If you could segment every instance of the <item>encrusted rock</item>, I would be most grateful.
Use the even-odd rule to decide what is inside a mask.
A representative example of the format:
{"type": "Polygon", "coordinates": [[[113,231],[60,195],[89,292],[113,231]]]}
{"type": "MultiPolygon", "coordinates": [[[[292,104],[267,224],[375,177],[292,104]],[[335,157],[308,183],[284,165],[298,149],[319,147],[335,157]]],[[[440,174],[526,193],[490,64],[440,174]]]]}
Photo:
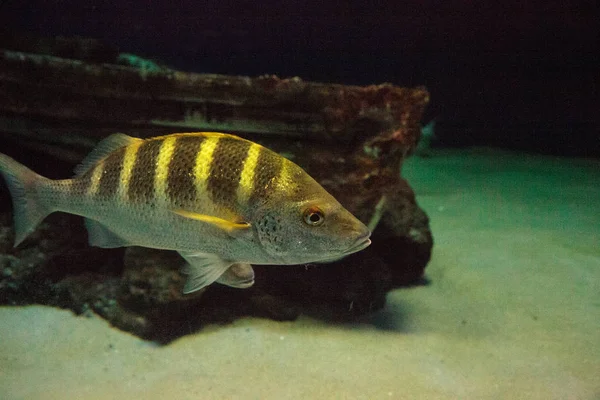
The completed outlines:
{"type": "MultiPolygon", "coordinates": [[[[94,311],[118,327],[148,339],[165,342],[197,330],[207,323],[230,321],[244,314],[283,320],[295,319],[302,312],[328,319],[345,319],[383,307],[389,289],[420,282],[431,253],[432,239],[426,214],[419,208],[409,184],[400,177],[401,161],[414,150],[420,134],[419,121],[429,96],[425,88],[402,88],[387,84],[362,87],[306,82],[299,78],[281,79],[272,75],[255,78],[187,73],[162,68],[137,68],[60,57],[6,50],[0,53],[0,140],[2,150],[42,174],[55,178],[68,178],[70,170],[100,138],[117,131],[140,137],[190,130],[223,130],[253,139],[295,161],[337,198],[349,210],[374,230],[370,248],[331,264],[288,266],[255,266],[256,282],[252,288],[241,290],[215,284],[193,295],[182,295],[181,259],[176,253],[142,248],[102,249],[87,246],[87,236],[80,217],[62,214],[51,215],[17,250],[12,248],[13,237],[8,196],[0,196],[0,304],[45,304],[69,308],[80,314],[94,311]]],[[[8,192],[0,185],[0,193],[8,192]]]]}

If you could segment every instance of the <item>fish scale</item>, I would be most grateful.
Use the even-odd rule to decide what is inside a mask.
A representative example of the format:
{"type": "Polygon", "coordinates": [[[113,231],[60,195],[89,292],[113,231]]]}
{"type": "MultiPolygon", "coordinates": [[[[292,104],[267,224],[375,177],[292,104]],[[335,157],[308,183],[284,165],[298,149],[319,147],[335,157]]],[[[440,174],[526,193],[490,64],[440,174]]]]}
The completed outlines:
{"type": "Polygon", "coordinates": [[[131,201],[136,202],[148,202],[152,200],[154,196],[154,180],[156,164],[158,155],[161,145],[161,141],[146,141],[138,148],[135,162],[132,169],[128,190],[128,196],[131,201]]]}
{"type": "MultiPolygon", "coordinates": [[[[167,187],[167,193],[172,203],[181,207],[190,206],[199,198],[196,185],[195,170],[196,158],[204,138],[202,137],[181,137],[176,140],[173,156],[168,167],[169,172],[167,178],[168,182],[167,187]]],[[[154,141],[160,143],[160,140],[154,141]]]]}
{"type": "Polygon", "coordinates": [[[115,195],[118,189],[120,182],[120,177],[123,167],[123,163],[125,152],[125,148],[121,148],[117,150],[106,159],[102,165],[102,172],[100,177],[97,195],[104,198],[109,198],[115,195]]]}
{"type": "Polygon", "coordinates": [[[214,152],[213,159],[220,161],[218,163],[212,162],[207,183],[207,190],[211,198],[215,203],[224,207],[231,208],[235,207],[237,203],[237,191],[241,178],[242,172],[248,153],[251,143],[247,141],[236,140],[229,138],[222,138],[218,142],[214,152]]]}
{"type": "Polygon", "coordinates": [[[251,204],[255,204],[265,198],[267,194],[270,190],[273,190],[276,179],[281,179],[283,175],[281,175],[283,164],[286,160],[285,158],[281,157],[277,154],[269,151],[259,151],[253,175],[253,187],[248,202],[251,204]]]}
{"type": "Polygon", "coordinates": [[[184,292],[192,292],[215,282],[241,288],[251,286],[254,281],[254,273],[250,264],[295,264],[334,260],[362,249],[370,244],[368,228],[354,217],[299,166],[262,146],[233,135],[209,132],[168,135],[144,140],[116,134],[104,140],[77,168],[75,178],[54,181],[40,176],[7,156],[0,154],[0,172],[6,179],[13,198],[15,217],[15,245],[19,244],[45,216],[55,211],[63,211],[85,217],[90,244],[102,247],[141,246],[178,251],[189,264],[184,292]]]}

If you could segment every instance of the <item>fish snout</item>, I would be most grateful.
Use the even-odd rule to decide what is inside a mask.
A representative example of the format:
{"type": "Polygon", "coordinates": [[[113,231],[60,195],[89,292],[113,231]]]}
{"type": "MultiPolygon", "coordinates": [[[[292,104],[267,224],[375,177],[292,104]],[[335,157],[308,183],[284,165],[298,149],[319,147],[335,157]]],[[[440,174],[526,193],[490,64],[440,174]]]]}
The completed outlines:
{"type": "Polygon", "coordinates": [[[362,250],[367,247],[371,244],[370,235],[371,237],[371,232],[366,226],[361,224],[362,225],[359,229],[354,231],[355,232],[354,237],[355,238],[350,247],[346,252],[346,254],[350,254],[362,250]]]}

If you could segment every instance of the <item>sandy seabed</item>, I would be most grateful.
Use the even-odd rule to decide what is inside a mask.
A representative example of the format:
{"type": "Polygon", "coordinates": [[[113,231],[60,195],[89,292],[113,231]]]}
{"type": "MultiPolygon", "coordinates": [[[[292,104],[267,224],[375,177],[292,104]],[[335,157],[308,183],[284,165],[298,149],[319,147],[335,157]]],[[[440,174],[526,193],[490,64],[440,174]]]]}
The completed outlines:
{"type": "Polygon", "coordinates": [[[600,399],[600,162],[476,149],[438,152],[429,158],[411,158],[402,171],[415,189],[419,203],[429,213],[435,240],[433,259],[427,269],[430,285],[389,292],[386,308],[355,323],[341,325],[302,317],[293,323],[250,318],[241,319],[230,325],[214,326],[161,347],[116,330],[98,317],[77,317],[68,311],[36,306],[0,308],[0,399],[421,399],[600,399]]]}

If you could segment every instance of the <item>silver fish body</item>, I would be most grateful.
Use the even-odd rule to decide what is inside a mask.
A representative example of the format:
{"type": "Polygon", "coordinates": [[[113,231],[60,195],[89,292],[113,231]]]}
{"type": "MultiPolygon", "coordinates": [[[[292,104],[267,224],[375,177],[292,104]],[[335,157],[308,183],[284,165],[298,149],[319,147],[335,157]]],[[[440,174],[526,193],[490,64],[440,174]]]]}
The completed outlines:
{"type": "Polygon", "coordinates": [[[296,164],[257,144],[229,134],[202,132],[170,135],[143,140],[117,133],[104,140],[77,169],[74,179],[52,180],[41,177],[9,157],[0,154],[0,172],[5,178],[12,194],[15,216],[15,246],[20,243],[47,214],[59,211],[85,216],[90,245],[102,247],[140,246],[178,251],[189,263],[185,293],[196,291],[214,282],[242,288],[251,286],[255,278],[250,264],[273,264],[286,265],[333,260],[363,249],[370,244],[370,231],[296,164]]]}

